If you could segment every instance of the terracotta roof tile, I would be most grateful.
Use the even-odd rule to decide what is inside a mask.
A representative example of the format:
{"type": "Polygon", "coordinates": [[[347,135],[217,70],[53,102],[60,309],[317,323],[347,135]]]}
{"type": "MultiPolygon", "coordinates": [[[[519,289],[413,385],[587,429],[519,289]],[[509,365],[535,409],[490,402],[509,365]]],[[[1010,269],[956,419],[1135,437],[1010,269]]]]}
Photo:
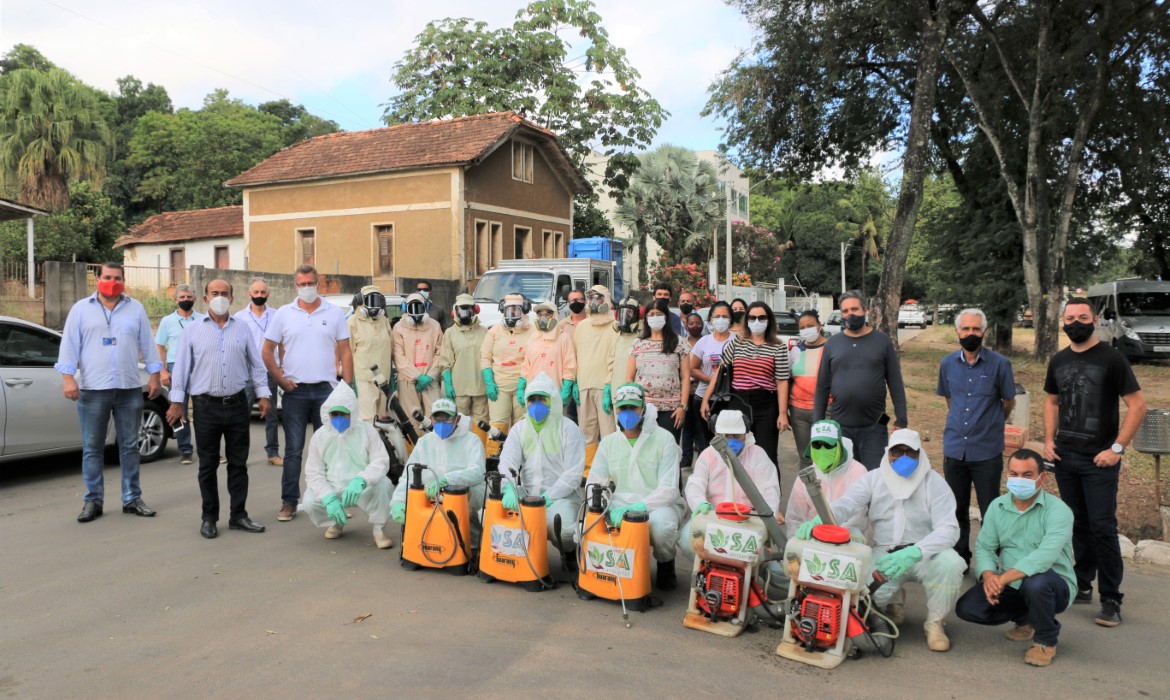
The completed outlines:
{"type": "Polygon", "coordinates": [[[561,168],[583,192],[589,187],[576,172],[554,134],[511,111],[449,119],[403,124],[371,130],[335,133],[312,138],[286,148],[225,183],[232,187],[329,178],[342,176],[456,165],[471,163],[485,155],[514,132],[522,128],[537,136],[554,160],[560,161],[561,168]]]}
{"type": "Polygon", "coordinates": [[[150,217],[130,230],[115,241],[114,247],[121,247],[132,244],[183,241],[233,236],[243,236],[243,207],[238,205],[218,208],[171,212],[164,212],[150,217]]]}

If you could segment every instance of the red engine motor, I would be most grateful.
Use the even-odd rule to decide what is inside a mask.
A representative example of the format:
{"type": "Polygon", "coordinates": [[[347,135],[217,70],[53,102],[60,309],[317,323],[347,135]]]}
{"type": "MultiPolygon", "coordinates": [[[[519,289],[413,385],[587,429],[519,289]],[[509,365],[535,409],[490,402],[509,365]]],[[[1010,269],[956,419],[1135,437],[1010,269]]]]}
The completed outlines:
{"type": "Polygon", "coordinates": [[[744,571],[715,564],[707,564],[701,568],[697,576],[696,595],[696,607],[713,621],[718,621],[736,616],[743,602],[744,588],[744,571]]]}
{"type": "Polygon", "coordinates": [[[818,590],[811,590],[800,600],[800,616],[792,628],[793,633],[809,651],[826,649],[835,645],[841,632],[840,624],[843,601],[841,597],[829,592],[818,590]]]}

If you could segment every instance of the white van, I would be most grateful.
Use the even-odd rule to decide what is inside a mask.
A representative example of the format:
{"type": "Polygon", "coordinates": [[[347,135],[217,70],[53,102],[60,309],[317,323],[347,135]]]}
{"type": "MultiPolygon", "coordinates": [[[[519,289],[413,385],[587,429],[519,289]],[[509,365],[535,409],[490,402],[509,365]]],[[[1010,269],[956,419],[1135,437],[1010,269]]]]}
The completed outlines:
{"type": "MultiPolygon", "coordinates": [[[[562,313],[566,307],[568,294],[571,290],[584,291],[595,285],[604,285],[614,293],[613,282],[614,262],[587,258],[563,258],[559,259],[533,259],[500,261],[496,267],[484,273],[471,295],[480,306],[479,319],[482,325],[489,327],[500,321],[503,315],[498,303],[506,294],[522,293],[533,305],[552,300],[562,313]]],[[[530,317],[535,318],[534,312],[530,312],[530,317]]]]}
{"type": "Polygon", "coordinates": [[[1150,281],[1133,278],[1091,286],[1088,295],[1099,317],[1097,336],[1103,342],[1109,343],[1123,352],[1132,360],[1143,359],[1170,359],[1170,281],[1150,281]]]}

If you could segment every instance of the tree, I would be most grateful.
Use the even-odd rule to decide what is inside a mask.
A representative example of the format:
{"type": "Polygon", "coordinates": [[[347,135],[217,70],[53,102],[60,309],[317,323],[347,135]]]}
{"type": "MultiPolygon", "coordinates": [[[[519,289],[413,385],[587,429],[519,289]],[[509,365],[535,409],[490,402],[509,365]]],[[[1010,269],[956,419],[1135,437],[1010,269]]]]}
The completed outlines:
{"type": "MultiPolygon", "coordinates": [[[[121,251],[113,251],[112,246],[117,237],[125,233],[126,228],[121,209],[105,194],[97,190],[89,182],[83,181],[72,185],[70,193],[70,204],[67,209],[37,219],[34,256],[36,260],[46,260],[95,262],[121,258],[121,251]]],[[[26,226],[23,221],[4,223],[0,228],[0,249],[12,259],[23,259],[27,252],[26,226]]]]}
{"type": "MultiPolygon", "coordinates": [[[[717,171],[711,163],[697,158],[691,150],[666,144],[638,159],[640,164],[629,187],[619,202],[616,213],[617,220],[631,229],[639,249],[638,284],[645,284],[647,280],[648,239],[652,239],[663,248],[663,258],[667,266],[688,262],[687,251],[699,247],[709,240],[714,229],[721,224],[725,206],[724,198],[720,191],[717,171]]],[[[708,250],[697,259],[705,262],[710,255],[708,250]]]]}
{"type": "Polygon", "coordinates": [[[511,27],[495,28],[467,18],[437,20],[428,24],[404,57],[395,64],[391,80],[400,91],[385,104],[384,121],[391,124],[512,110],[555,132],[579,169],[592,148],[609,157],[603,183],[616,193],[624,190],[638,164],[635,154],[646,149],[668,114],[638,83],[640,75],[627,61],[625,51],[611,43],[592,2],[585,0],[536,0],[518,12],[511,27]]]}
{"type": "Polygon", "coordinates": [[[68,205],[70,184],[86,178],[100,187],[105,172],[107,156],[112,146],[112,138],[90,90],[82,86],[63,70],[52,68],[42,71],[24,67],[5,75],[0,86],[0,184],[19,186],[20,198],[26,203],[58,212],[68,205]]]}
{"type": "Polygon", "coordinates": [[[258,108],[261,113],[270,114],[277,117],[281,121],[283,146],[287,147],[299,142],[313,137],[336,132],[340,130],[339,124],[335,121],[323,119],[312,114],[302,105],[294,105],[286,99],[261,103],[258,108]]]}
{"type": "Polygon", "coordinates": [[[612,238],[614,234],[613,228],[605,214],[597,205],[598,197],[594,193],[591,197],[575,197],[573,205],[573,238],[602,237],[612,238]]]}
{"type": "Polygon", "coordinates": [[[20,69],[30,69],[44,71],[58,67],[50,61],[35,47],[25,44],[17,44],[0,58],[0,75],[4,75],[20,69]]]}
{"type": "Polygon", "coordinates": [[[147,207],[141,200],[136,200],[137,191],[144,175],[144,167],[129,162],[127,158],[138,121],[144,115],[151,112],[167,115],[173,114],[173,106],[169,95],[164,87],[151,83],[145,85],[132,74],[117,79],[118,92],[112,95],[102,94],[101,104],[105,118],[114,135],[115,147],[107,168],[107,176],[103,189],[115,204],[123,209],[124,215],[131,223],[136,223],[159,210],[147,207]]]}
{"type": "Polygon", "coordinates": [[[793,240],[785,238],[781,241],[781,235],[766,228],[736,221],[732,227],[732,267],[735,272],[747,274],[754,282],[775,282],[779,277],[778,271],[784,254],[793,247],[793,240]]]}
{"type": "Polygon", "coordinates": [[[838,230],[847,234],[851,243],[859,250],[860,264],[859,289],[864,296],[866,288],[865,277],[869,260],[881,260],[882,242],[889,225],[889,198],[884,184],[876,172],[868,172],[859,174],[857,185],[849,189],[848,196],[838,199],[837,204],[840,218],[836,225],[838,230]]]}

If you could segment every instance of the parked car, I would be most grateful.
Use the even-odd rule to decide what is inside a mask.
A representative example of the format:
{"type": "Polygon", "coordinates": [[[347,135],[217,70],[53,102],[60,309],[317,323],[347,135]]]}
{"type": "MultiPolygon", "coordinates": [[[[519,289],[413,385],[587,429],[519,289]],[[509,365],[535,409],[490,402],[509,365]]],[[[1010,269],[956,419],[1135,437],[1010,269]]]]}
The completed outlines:
{"type": "Polygon", "coordinates": [[[777,334],[782,342],[790,349],[799,341],[799,331],[798,316],[792,312],[774,312],[777,334]]]}
{"type": "MultiPolygon", "coordinates": [[[[54,369],[59,353],[61,333],[43,326],[12,317],[0,316],[0,435],[0,462],[80,450],[82,443],[76,404],[64,397],[62,375],[54,369]]],[[[160,457],[173,433],[164,416],[169,403],[167,390],[165,386],[154,400],[146,398],[139,430],[138,443],[142,462],[154,461],[160,457]]],[[[111,419],[106,439],[106,446],[115,445],[114,423],[111,419]]],[[[145,386],[149,377],[140,364],[140,373],[145,398],[145,386]]]]}
{"type": "Polygon", "coordinates": [[[899,311],[898,318],[898,328],[902,328],[910,326],[917,326],[923,329],[927,327],[926,315],[918,305],[903,305],[899,311]]]}
{"type": "Polygon", "coordinates": [[[826,335],[830,337],[842,331],[842,315],[840,310],[832,310],[823,325],[823,329],[826,335]]]}
{"type": "MultiPolygon", "coordinates": [[[[392,321],[402,316],[404,312],[402,307],[405,303],[406,297],[399,294],[385,294],[386,300],[386,307],[385,312],[388,318],[392,321]]],[[[342,309],[346,312],[346,318],[352,315],[354,294],[326,294],[321,296],[322,299],[342,309]]]]}

